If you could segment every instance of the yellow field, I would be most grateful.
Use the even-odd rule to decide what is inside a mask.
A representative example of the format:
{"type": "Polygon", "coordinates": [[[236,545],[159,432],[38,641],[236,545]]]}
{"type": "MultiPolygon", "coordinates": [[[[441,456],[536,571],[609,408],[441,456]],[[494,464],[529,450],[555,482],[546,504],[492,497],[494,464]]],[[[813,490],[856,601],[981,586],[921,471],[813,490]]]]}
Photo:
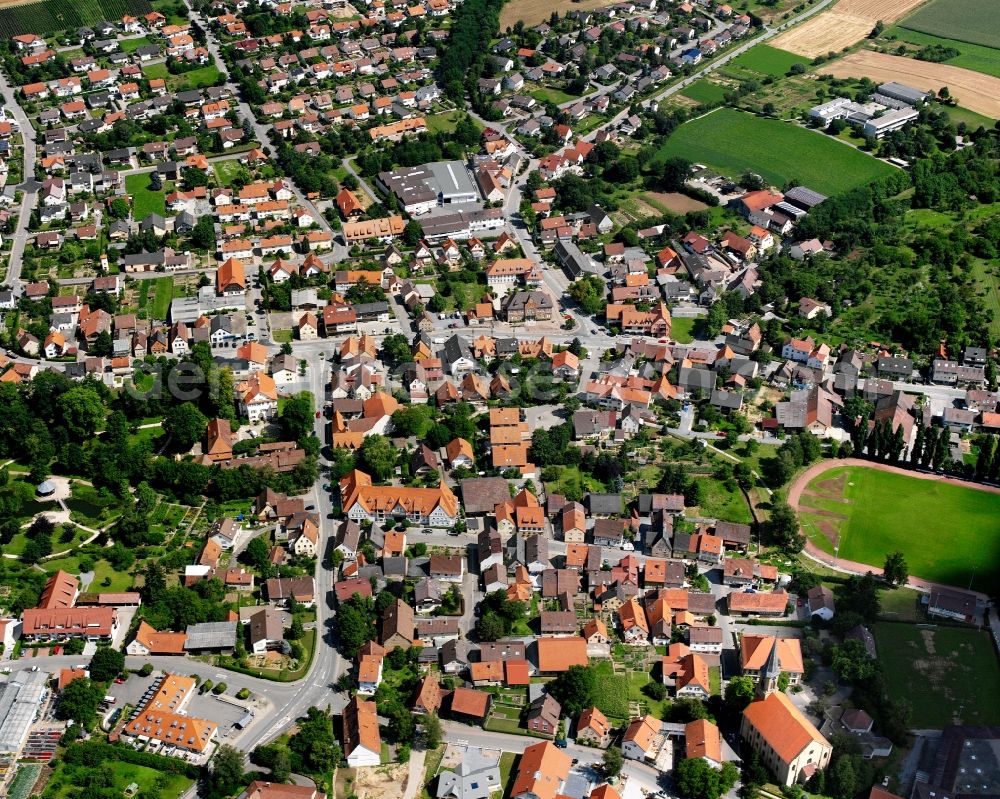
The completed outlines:
{"type": "Polygon", "coordinates": [[[887,25],[899,19],[921,4],[925,0],[843,0],[832,9],[821,13],[775,38],[770,44],[775,47],[800,55],[811,57],[839,51],[865,38],[879,20],[887,25]]]}
{"type": "Polygon", "coordinates": [[[541,0],[509,0],[502,9],[500,19],[500,30],[504,31],[513,26],[518,20],[523,21],[525,27],[532,27],[548,20],[553,12],[557,12],[560,16],[564,16],[567,12],[575,10],[589,10],[610,5],[609,0],[553,0],[545,3],[541,0]]]}
{"type": "Polygon", "coordinates": [[[946,85],[959,106],[996,119],[1000,118],[1000,78],[949,65],[923,61],[869,51],[860,51],[823,66],[819,71],[839,78],[852,77],[867,77],[876,82],[897,81],[923,90],[936,92],[946,85]]]}

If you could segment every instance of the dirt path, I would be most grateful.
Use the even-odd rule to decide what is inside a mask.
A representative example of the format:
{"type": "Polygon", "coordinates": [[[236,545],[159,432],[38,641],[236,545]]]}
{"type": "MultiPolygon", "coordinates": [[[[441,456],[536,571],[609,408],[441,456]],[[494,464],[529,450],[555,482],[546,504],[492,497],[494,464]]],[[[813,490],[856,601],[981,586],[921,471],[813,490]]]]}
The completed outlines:
{"type": "MultiPolygon", "coordinates": [[[[850,466],[861,467],[969,488],[968,482],[942,476],[917,472],[889,465],[861,459],[849,458],[837,460],[825,460],[812,465],[799,475],[789,487],[787,499],[788,504],[798,513],[801,508],[804,512],[815,513],[812,509],[802,506],[802,499],[808,485],[814,478],[832,469],[850,466]]],[[[830,555],[819,548],[807,537],[803,552],[811,559],[841,573],[852,574],[865,574],[869,572],[881,576],[883,569],[871,565],[856,562],[830,555]]],[[[920,578],[910,576],[906,586],[926,593],[936,586],[944,585],[920,578]]],[[[1000,495],[1000,488],[976,484],[975,489],[1000,495]]],[[[975,594],[984,602],[989,602],[989,596],[980,592],[970,592],[975,594]]]]}

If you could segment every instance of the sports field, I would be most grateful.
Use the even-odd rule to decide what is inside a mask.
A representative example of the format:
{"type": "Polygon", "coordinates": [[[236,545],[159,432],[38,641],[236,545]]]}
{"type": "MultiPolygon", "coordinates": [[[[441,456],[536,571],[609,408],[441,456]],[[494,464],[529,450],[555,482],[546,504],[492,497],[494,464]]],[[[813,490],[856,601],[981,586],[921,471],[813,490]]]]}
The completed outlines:
{"type": "Polygon", "coordinates": [[[1000,48],[1000,26],[997,15],[998,11],[996,0],[932,0],[900,23],[903,27],[929,34],[996,48],[1000,48]]]}
{"type": "Polygon", "coordinates": [[[1000,495],[956,484],[881,471],[865,467],[850,466],[830,469],[814,478],[806,487],[799,501],[799,515],[804,532],[825,551],[838,554],[841,558],[881,567],[887,554],[900,549],[905,555],[911,575],[951,585],[987,591],[1000,580],[1000,495]]]}
{"type": "Polygon", "coordinates": [[[765,44],[758,44],[739,56],[731,62],[732,65],[741,67],[767,75],[782,77],[786,75],[791,67],[797,63],[809,67],[809,59],[765,44]]]}
{"type": "Polygon", "coordinates": [[[957,56],[947,59],[943,63],[971,70],[996,77],[1000,77],[1000,49],[970,43],[919,32],[900,26],[891,28],[887,33],[899,40],[919,47],[936,46],[951,48],[960,52],[957,56]]]}
{"type": "Polygon", "coordinates": [[[838,194],[891,173],[892,167],[848,145],[816,132],[774,119],[767,119],[724,107],[683,124],[666,141],[653,160],[679,156],[696,163],[702,163],[734,178],[751,170],[778,187],[794,179],[815,190],[828,195],[838,194]]]}
{"type": "Polygon", "coordinates": [[[885,673],[892,676],[886,681],[890,697],[899,700],[906,700],[912,708],[911,729],[937,729],[954,724],[993,725],[1000,723],[1000,673],[988,633],[969,629],[950,627],[927,628],[910,624],[881,622],[873,626],[879,660],[885,673]]]}

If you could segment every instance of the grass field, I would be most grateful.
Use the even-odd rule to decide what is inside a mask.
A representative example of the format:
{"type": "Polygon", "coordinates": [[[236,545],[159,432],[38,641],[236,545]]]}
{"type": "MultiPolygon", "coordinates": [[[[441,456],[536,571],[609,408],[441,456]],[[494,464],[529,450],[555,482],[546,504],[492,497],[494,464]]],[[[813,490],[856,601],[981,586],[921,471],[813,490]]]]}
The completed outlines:
{"type": "Polygon", "coordinates": [[[165,193],[161,191],[154,191],[148,188],[150,177],[146,172],[125,176],[126,191],[133,197],[133,216],[139,222],[151,213],[156,213],[164,216],[166,211],[165,200],[165,193]]]}
{"type": "Polygon", "coordinates": [[[214,64],[210,64],[179,75],[171,75],[167,78],[168,88],[175,91],[208,87],[214,85],[222,73],[214,64]]]}
{"type": "Polygon", "coordinates": [[[693,332],[697,321],[697,317],[673,317],[671,321],[671,338],[682,344],[686,344],[693,341],[693,332]]]}
{"type": "Polygon", "coordinates": [[[147,79],[152,79],[161,78],[165,79],[170,77],[170,73],[165,63],[158,63],[145,66],[142,68],[143,76],[147,79]]]}
{"type": "Polygon", "coordinates": [[[1000,28],[997,24],[997,6],[995,0],[933,0],[901,22],[904,27],[921,32],[971,43],[1000,48],[1000,28]]]}
{"type": "Polygon", "coordinates": [[[889,694],[896,699],[905,699],[912,707],[911,727],[915,729],[941,728],[952,724],[971,724],[992,725],[1000,723],[1000,671],[987,633],[963,628],[941,627],[930,629],[913,625],[883,622],[873,625],[879,659],[886,673],[894,678],[887,680],[889,694]]]}
{"type": "Polygon", "coordinates": [[[736,178],[749,169],[779,187],[794,179],[815,190],[828,195],[838,194],[886,175],[893,171],[891,167],[858,150],[818,133],[776,120],[758,117],[732,109],[724,108],[683,124],[670,136],[653,159],[660,161],[672,156],[680,156],[693,162],[702,163],[736,178]]]}
{"type": "Polygon", "coordinates": [[[919,47],[934,45],[952,48],[959,51],[960,55],[942,62],[1000,78],[1000,49],[924,33],[900,26],[896,26],[887,31],[887,37],[919,47]]]}
{"type": "Polygon", "coordinates": [[[705,104],[717,103],[722,102],[727,91],[726,87],[705,79],[701,79],[691,84],[682,90],[681,94],[686,97],[700,103],[705,104]]]}
{"type": "Polygon", "coordinates": [[[528,93],[528,94],[540,103],[550,102],[558,105],[564,103],[577,99],[577,95],[573,95],[552,87],[540,87],[528,93]]]}
{"type": "Polygon", "coordinates": [[[234,178],[242,166],[237,158],[230,160],[214,162],[213,166],[218,183],[224,187],[230,187],[234,178]]]}
{"type": "MultiPolygon", "coordinates": [[[[158,795],[164,799],[175,799],[184,793],[192,784],[192,780],[181,775],[173,774],[163,774],[151,768],[118,761],[104,764],[112,772],[114,787],[120,794],[132,783],[136,783],[139,787],[136,795],[138,799],[144,796],[158,795]]],[[[76,794],[79,789],[72,777],[73,768],[68,769],[60,763],[45,790],[46,799],[62,799],[76,794]]]]}
{"type": "Polygon", "coordinates": [[[763,44],[758,44],[736,58],[731,63],[736,66],[776,77],[784,77],[792,66],[797,63],[808,67],[808,60],[802,56],[763,44]]]}
{"type": "Polygon", "coordinates": [[[151,314],[153,319],[162,320],[166,320],[168,315],[171,301],[173,297],[173,280],[169,277],[162,277],[156,279],[155,293],[153,301],[151,314]]]}
{"type": "Polygon", "coordinates": [[[839,535],[839,557],[876,566],[883,565],[886,555],[896,550],[903,551],[912,575],[952,585],[988,591],[1000,580],[1000,530],[996,521],[1000,512],[1000,495],[957,485],[858,467],[841,467],[822,473],[809,484],[800,501],[800,518],[807,534],[826,551],[833,552],[833,539],[839,535]]]}
{"type": "MultiPolygon", "coordinates": [[[[456,110],[429,115],[426,119],[426,123],[429,131],[437,133],[452,133],[456,128],[459,120],[464,112],[456,110]]],[[[477,128],[482,129],[481,125],[473,120],[477,128]]]]}

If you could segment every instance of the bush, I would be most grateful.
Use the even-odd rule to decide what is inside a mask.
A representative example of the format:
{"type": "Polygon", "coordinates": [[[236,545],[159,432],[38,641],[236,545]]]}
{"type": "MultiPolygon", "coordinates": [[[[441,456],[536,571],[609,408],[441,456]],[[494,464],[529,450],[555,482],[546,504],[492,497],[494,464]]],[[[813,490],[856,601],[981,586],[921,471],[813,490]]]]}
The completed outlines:
{"type": "Polygon", "coordinates": [[[248,688],[244,688],[237,692],[236,697],[237,699],[244,700],[248,699],[252,695],[248,688]]]}
{"type": "Polygon", "coordinates": [[[226,682],[221,682],[216,684],[212,690],[213,694],[219,695],[225,692],[227,688],[226,682]]]}
{"type": "Polygon", "coordinates": [[[147,677],[152,674],[153,668],[150,663],[145,663],[142,667],[138,672],[139,675],[143,677],[147,677]]]}

